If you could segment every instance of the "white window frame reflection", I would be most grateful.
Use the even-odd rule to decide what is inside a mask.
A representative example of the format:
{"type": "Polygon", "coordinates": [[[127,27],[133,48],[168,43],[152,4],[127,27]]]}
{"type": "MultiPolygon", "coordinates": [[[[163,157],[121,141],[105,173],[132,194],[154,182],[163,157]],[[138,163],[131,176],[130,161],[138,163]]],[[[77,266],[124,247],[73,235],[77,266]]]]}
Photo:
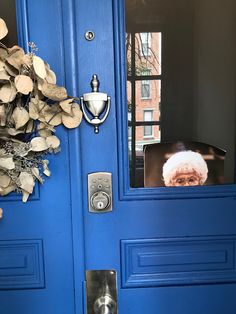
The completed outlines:
{"type": "MultiPolygon", "coordinates": [[[[151,99],[151,81],[149,80],[142,80],[141,83],[141,98],[142,100],[151,99]],[[146,94],[143,92],[147,92],[147,94],[146,94]]],[[[151,75],[151,70],[149,69],[145,69],[147,70],[143,70],[141,74],[144,76],[147,75],[151,75]]]]}
{"type": "MultiPolygon", "coordinates": [[[[143,128],[143,137],[146,138],[152,138],[154,136],[153,131],[153,126],[151,125],[144,125],[143,128]],[[149,130],[151,131],[148,131],[149,130]]],[[[148,121],[153,121],[153,109],[144,109],[143,112],[143,117],[145,122],[148,121]]]]}
{"type": "Polygon", "coordinates": [[[146,57],[151,56],[151,33],[140,33],[140,51],[141,55],[146,57]]]}

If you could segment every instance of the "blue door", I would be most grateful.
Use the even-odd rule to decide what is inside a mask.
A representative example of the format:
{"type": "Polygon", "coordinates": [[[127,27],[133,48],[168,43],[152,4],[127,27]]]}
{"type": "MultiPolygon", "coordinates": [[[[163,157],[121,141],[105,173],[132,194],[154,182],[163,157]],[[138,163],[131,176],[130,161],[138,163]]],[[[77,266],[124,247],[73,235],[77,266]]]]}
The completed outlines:
{"type": "MultiPolygon", "coordinates": [[[[95,134],[93,128],[84,121],[78,130],[67,132],[63,129],[58,130],[62,140],[62,152],[51,160],[52,178],[39,187],[27,204],[23,205],[17,195],[7,197],[0,203],[4,210],[4,219],[0,221],[1,244],[0,275],[0,309],[3,314],[25,313],[86,313],[84,281],[86,270],[117,270],[118,311],[122,314],[160,313],[165,314],[235,313],[236,272],[235,257],[236,239],[235,186],[230,175],[235,172],[229,167],[228,184],[191,187],[146,187],[136,179],[144,176],[142,150],[136,151],[136,144],[128,141],[138,136],[134,128],[141,129],[146,137],[152,135],[150,126],[160,126],[161,137],[166,141],[187,140],[206,142],[215,146],[219,145],[211,135],[216,120],[219,138],[224,138],[221,134],[226,133],[228,139],[234,136],[234,126],[228,132],[227,116],[232,119],[231,107],[217,116],[205,116],[211,108],[215,113],[220,101],[219,90],[224,89],[224,101],[229,104],[234,98],[232,55],[227,54],[220,44],[208,60],[201,50],[196,78],[202,76],[197,91],[189,85],[193,67],[183,50],[178,50],[187,43],[176,40],[168,27],[155,29],[157,33],[162,31],[163,49],[163,74],[152,75],[149,68],[139,68],[141,74],[139,78],[143,101],[148,101],[148,87],[152,79],[162,81],[161,110],[162,120],[152,121],[151,108],[147,106],[142,120],[129,122],[127,99],[127,71],[128,65],[125,54],[126,34],[129,30],[129,24],[124,25],[130,9],[141,3],[151,7],[152,1],[126,1],[126,14],[124,1],[112,0],[68,0],[39,1],[18,1],[18,19],[20,42],[25,45],[28,40],[36,42],[41,56],[54,68],[61,83],[66,85],[70,93],[78,97],[91,91],[90,82],[93,74],[97,74],[100,81],[100,90],[111,97],[111,110],[104,124],[99,127],[99,133],[95,134]],[[89,212],[88,175],[95,172],[108,172],[112,174],[112,212],[89,212]],[[193,109],[186,109],[193,99],[191,91],[198,94],[200,108],[197,115],[205,128],[199,129],[197,124],[190,119],[193,115],[193,109]],[[217,58],[224,52],[224,64],[218,62],[216,74],[209,74],[210,61],[217,58]],[[174,41],[176,49],[174,55],[168,44],[169,34],[174,41]],[[188,63],[181,67],[172,60],[181,58],[188,63]],[[93,32],[95,38],[85,38],[88,31],[93,32]],[[181,123],[183,116],[190,123],[181,123]],[[197,127],[190,134],[190,129],[193,125],[197,127]],[[169,79],[169,73],[175,74],[173,79],[169,79]],[[138,175],[132,172],[138,168],[138,175]],[[167,50],[169,58],[164,54],[167,50]],[[184,128],[188,136],[182,132],[184,128]]],[[[212,44],[207,36],[210,25],[205,11],[216,12],[205,1],[197,9],[198,18],[205,23],[198,25],[198,35],[199,50],[208,45],[210,50],[212,44]]],[[[179,9],[171,3],[166,7],[161,6],[160,11],[167,13],[174,19],[173,30],[178,26],[179,38],[192,34],[173,13],[181,9],[187,21],[193,18],[185,6],[189,1],[183,0],[179,9]]],[[[217,11],[226,23],[225,29],[230,33],[233,23],[232,7],[233,1],[228,0],[228,5],[217,11]]],[[[150,29],[141,27],[133,32],[140,34],[143,43],[148,47],[150,29]]],[[[150,21],[163,20],[153,15],[150,21]]],[[[221,28],[217,36],[225,38],[221,28]]],[[[144,45],[138,57],[145,55],[144,45]]],[[[218,37],[210,35],[210,39],[217,41],[218,37]]],[[[230,163],[234,165],[234,154],[230,163]]],[[[230,148],[230,140],[225,145],[230,148]]],[[[231,43],[229,34],[227,44],[231,43]]]]}
{"type": "MultiPolygon", "coordinates": [[[[163,73],[158,73],[144,77],[146,73],[142,72],[136,83],[142,81],[143,98],[147,98],[147,82],[153,79],[162,80],[162,118],[160,122],[163,141],[188,140],[204,142],[230,150],[225,136],[221,145],[211,136],[215,131],[219,139],[228,129],[225,117],[230,114],[234,102],[231,93],[228,89],[233,83],[233,75],[228,62],[235,60],[226,46],[222,45],[226,58],[225,69],[220,66],[218,74],[210,72],[216,58],[221,58],[218,54],[217,38],[211,35],[210,30],[215,28],[217,14],[223,13],[220,38],[226,36],[229,44],[235,46],[232,34],[234,18],[231,9],[235,7],[232,1],[227,1],[227,8],[215,8],[211,1],[204,1],[193,11],[188,7],[189,1],[135,1],[77,1],[75,10],[78,21],[77,32],[77,41],[80,95],[91,90],[89,84],[94,72],[99,76],[101,92],[106,92],[111,98],[111,111],[108,118],[100,128],[99,134],[95,134],[92,127],[87,124],[81,128],[81,147],[83,179],[83,200],[85,247],[85,269],[89,270],[116,269],[118,276],[118,313],[126,314],[157,313],[164,314],[235,313],[236,309],[235,259],[236,221],[235,184],[188,187],[142,187],[132,184],[132,167],[139,162],[139,153],[136,148],[136,159],[127,160],[130,149],[128,138],[133,136],[133,120],[129,121],[132,135],[128,133],[127,109],[127,96],[133,93],[132,105],[137,94],[131,88],[126,93],[128,62],[125,56],[127,33],[132,31],[131,23],[137,13],[137,25],[132,32],[141,34],[142,44],[149,44],[144,35],[150,31],[162,32],[162,47],[163,73]],[[88,211],[89,204],[87,186],[88,174],[101,171],[111,172],[113,179],[113,211],[105,213],[94,213],[88,211]],[[193,38],[190,28],[183,23],[191,21],[198,23],[197,17],[201,22],[193,27],[192,31],[197,32],[198,48],[200,52],[197,67],[191,62],[187,51],[189,43],[182,38],[188,37],[193,38]],[[217,119],[218,94],[221,89],[227,91],[226,112],[222,110],[217,119]],[[190,79],[197,70],[198,90],[190,86],[190,79]],[[94,39],[90,41],[84,39],[87,30],[94,31],[94,39]],[[190,106],[196,100],[190,90],[198,95],[199,110],[190,106]],[[142,15],[149,14],[149,28],[143,25],[142,15]],[[193,131],[191,127],[197,122],[191,118],[195,115],[202,124],[193,131]],[[174,21],[170,27],[157,25],[170,19],[174,21]],[[220,79],[221,74],[228,83],[227,87],[220,79]],[[212,21],[207,13],[216,12],[212,21]],[[212,53],[207,58],[204,46],[212,53]],[[157,3],[159,3],[159,11],[154,14],[157,3]],[[213,112],[207,116],[210,107],[213,112]],[[170,39],[175,42],[170,47],[170,39]],[[178,37],[174,36],[177,29],[178,37]],[[141,4],[141,10],[136,9],[141,4]]],[[[143,128],[147,135],[150,130],[144,126],[154,126],[155,121],[142,125],[141,118],[136,124],[136,137],[138,137],[138,128],[143,128]]],[[[132,74],[128,73],[128,82],[132,85],[132,74]]],[[[138,57],[142,57],[146,52],[143,50],[138,57]]],[[[233,166],[229,171],[233,176],[233,166]]],[[[229,133],[228,138],[235,136],[229,133]]],[[[136,49],[133,54],[139,53],[136,49]]]]}
{"type": "MultiPolygon", "coordinates": [[[[62,128],[57,128],[57,134],[61,141],[61,153],[49,157],[52,176],[42,185],[38,183],[33,194],[25,205],[21,200],[22,196],[14,192],[0,199],[3,212],[3,217],[0,222],[0,311],[5,314],[54,313],[82,313],[82,299],[83,253],[82,220],[80,216],[81,204],[81,197],[78,184],[80,175],[80,161],[74,157],[78,153],[79,147],[78,135],[76,131],[68,132],[62,128]]],[[[72,1],[16,1],[19,45],[28,50],[27,42],[34,42],[39,49],[37,54],[47,61],[57,74],[58,84],[68,86],[68,93],[75,95],[76,77],[72,76],[75,57],[72,42],[68,39],[71,35],[70,27],[73,23],[72,12],[72,1]],[[63,23],[64,17],[68,22],[63,23]]]]}

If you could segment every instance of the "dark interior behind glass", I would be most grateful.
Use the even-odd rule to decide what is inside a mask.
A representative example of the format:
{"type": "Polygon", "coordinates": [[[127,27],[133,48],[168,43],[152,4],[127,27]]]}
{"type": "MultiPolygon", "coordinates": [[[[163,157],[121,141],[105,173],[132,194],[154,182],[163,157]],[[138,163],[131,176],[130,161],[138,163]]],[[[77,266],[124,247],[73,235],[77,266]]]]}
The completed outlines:
{"type": "Polygon", "coordinates": [[[6,22],[8,29],[8,33],[7,35],[1,42],[7,46],[8,47],[13,47],[11,46],[18,44],[17,37],[16,17],[15,0],[1,0],[0,3],[0,18],[4,19],[5,23],[6,22]]]}
{"type": "MultiPolygon", "coordinates": [[[[235,75],[236,46],[235,41],[236,17],[236,1],[230,0],[126,0],[126,41],[127,63],[127,86],[128,138],[130,169],[130,187],[145,187],[145,169],[150,171],[150,165],[145,164],[144,156],[145,148],[153,145],[158,149],[151,149],[157,156],[152,158],[152,162],[165,161],[170,154],[181,147],[187,150],[192,149],[201,153],[208,162],[209,172],[218,167],[219,160],[224,160],[224,171],[220,168],[218,178],[208,180],[206,184],[234,183],[235,153],[235,75]]],[[[163,186],[162,180],[155,186],[163,186]]]]}

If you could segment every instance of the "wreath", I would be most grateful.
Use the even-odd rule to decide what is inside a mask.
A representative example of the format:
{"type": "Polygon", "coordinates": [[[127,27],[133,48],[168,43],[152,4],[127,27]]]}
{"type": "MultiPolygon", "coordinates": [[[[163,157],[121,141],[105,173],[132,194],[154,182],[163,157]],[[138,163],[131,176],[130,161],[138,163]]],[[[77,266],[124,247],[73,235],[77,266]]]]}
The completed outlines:
{"type": "Polygon", "coordinates": [[[48,64],[43,59],[36,55],[37,47],[33,42],[29,43],[29,53],[25,53],[23,49],[16,45],[8,49],[1,41],[7,35],[8,31],[5,21],[0,18],[0,195],[4,196],[14,191],[18,193],[22,193],[22,201],[27,202],[29,195],[33,192],[36,181],[43,183],[45,178],[50,176],[49,161],[45,158],[48,153],[58,153],[60,150],[60,140],[55,134],[57,126],[62,124],[69,129],[78,127],[82,119],[82,114],[80,107],[75,98],[69,97],[66,88],[56,85],[56,76],[48,64]]]}

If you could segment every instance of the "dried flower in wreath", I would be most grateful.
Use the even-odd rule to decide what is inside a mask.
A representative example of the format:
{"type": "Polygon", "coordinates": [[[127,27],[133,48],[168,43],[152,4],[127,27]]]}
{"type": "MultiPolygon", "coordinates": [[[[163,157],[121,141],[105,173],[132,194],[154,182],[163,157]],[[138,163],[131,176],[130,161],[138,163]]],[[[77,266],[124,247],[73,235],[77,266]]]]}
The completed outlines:
{"type": "MultiPolygon", "coordinates": [[[[69,97],[66,88],[56,85],[56,76],[47,63],[38,56],[34,55],[37,48],[34,43],[29,43],[30,53],[25,53],[21,47],[15,46],[8,48],[0,42],[0,195],[4,196],[14,191],[18,192],[23,194],[22,202],[26,202],[29,196],[33,191],[36,181],[43,183],[45,176],[50,176],[50,171],[48,167],[48,160],[44,158],[47,153],[56,153],[60,151],[60,140],[55,134],[55,127],[62,124],[67,128],[75,128],[80,125],[82,118],[82,113],[74,98],[69,97]]],[[[0,40],[7,35],[8,30],[4,20],[0,18],[0,40]]]]}

